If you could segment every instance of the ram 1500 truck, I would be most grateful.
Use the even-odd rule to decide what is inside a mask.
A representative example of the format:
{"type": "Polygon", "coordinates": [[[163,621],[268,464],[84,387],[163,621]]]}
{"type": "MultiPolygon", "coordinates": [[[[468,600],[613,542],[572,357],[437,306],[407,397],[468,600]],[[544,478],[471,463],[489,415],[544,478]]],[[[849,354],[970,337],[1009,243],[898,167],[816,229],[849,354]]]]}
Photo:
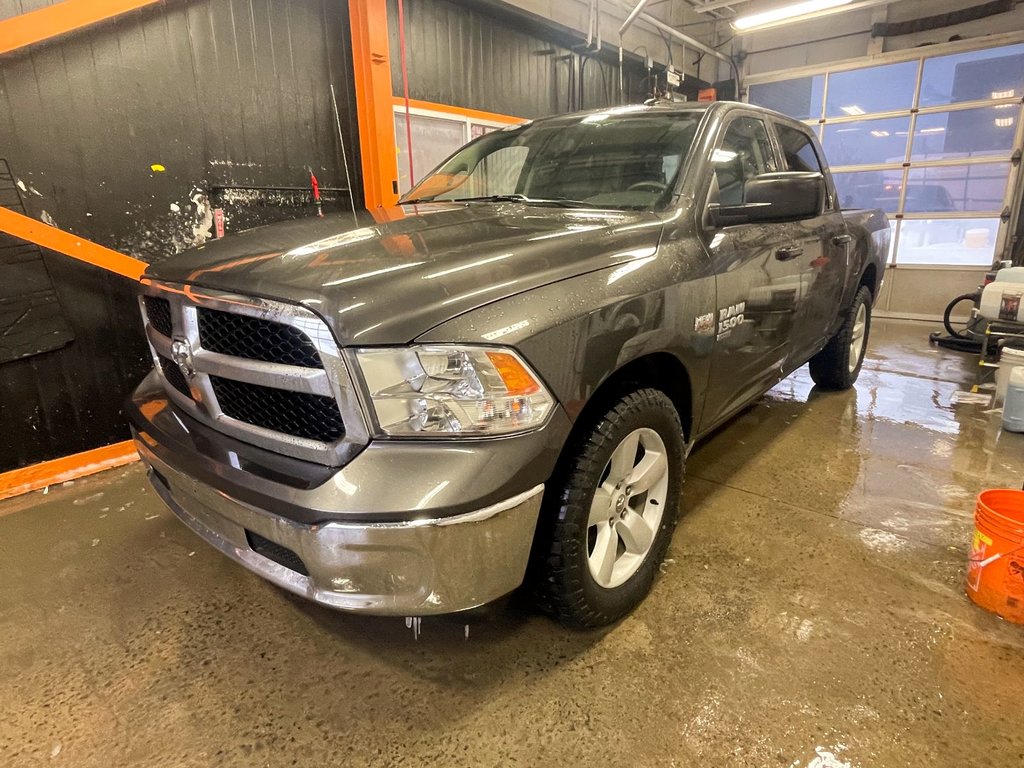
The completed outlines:
{"type": "Polygon", "coordinates": [[[394,208],[277,223],[214,241],[148,269],[140,301],[154,368],[128,400],[134,438],[158,494],[182,521],[221,552],[287,590],[336,609],[417,617],[478,607],[527,583],[540,606],[568,625],[591,627],[612,623],[642,601],[658,571],[680,512],[684,462],[692,444],[805,363],[820,388],[847,389],[861,369],[891,230],[882,211],[842,211],[820,145],[808,126],[779,114],[740,103],[636,105],[544,119],[491,132],[465,146],[415,186],[394,208]]]}

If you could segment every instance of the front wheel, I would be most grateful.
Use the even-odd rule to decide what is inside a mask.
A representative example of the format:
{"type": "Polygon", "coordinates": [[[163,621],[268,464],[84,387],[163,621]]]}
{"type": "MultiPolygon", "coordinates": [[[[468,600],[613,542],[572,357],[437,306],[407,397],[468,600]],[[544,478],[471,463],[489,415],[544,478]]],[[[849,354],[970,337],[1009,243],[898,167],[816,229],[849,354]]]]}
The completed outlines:
{"type": "Polygon", "coordinates": [[[812,380],[819,386],[827,389],[842,390],[852,387],[859,375],[865,356],[870,332],[872,295],[868,287],[861,287],[857,292],[850,307],[846,310],[843,323],[839,330],[829,341],[823,350],[810,360],[810,372],[812,380]]]}
{"type": "Polygon", "coordinates": [[[561,476],[549,488],[534,550],[537,556],[536,584],[542,606],[566,625],[590,628],[604,626],[621,618],[643,600],[665,555],[677,519],[684,460],[683,436],[679,416],[670,398],[658,389],[640,389],[622,397],[586,430],[561,476]]]}

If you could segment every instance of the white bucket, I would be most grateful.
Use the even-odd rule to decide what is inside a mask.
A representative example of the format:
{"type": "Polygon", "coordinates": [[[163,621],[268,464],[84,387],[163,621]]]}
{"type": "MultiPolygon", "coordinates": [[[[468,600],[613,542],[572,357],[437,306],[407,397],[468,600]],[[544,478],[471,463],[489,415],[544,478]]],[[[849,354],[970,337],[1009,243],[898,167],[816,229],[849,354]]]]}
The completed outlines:
{"type": "Polygon", "coordinates": [[[1017,366],[1009,377],[1009,384],[1003,414],[1003,426],[1007,431],[1018,432],[1024,432],[1024,367],[1017,366]]]}
{"type": "Polygon", "coordinates": [[[996,373],[996,402],[1001,403],[1005,401],[1009,383],[1010,375],[1014,368],[1024,367],[1024,349],[1019,349],[1004,346],[1001,351],[1000,356],[999,367],[996,373]]]}

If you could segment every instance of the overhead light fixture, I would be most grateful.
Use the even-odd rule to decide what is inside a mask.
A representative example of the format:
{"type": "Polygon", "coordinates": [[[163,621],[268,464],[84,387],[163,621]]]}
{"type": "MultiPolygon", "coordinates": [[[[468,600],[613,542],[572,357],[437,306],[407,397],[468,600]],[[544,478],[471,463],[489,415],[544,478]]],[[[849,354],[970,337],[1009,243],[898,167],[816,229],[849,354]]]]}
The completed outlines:
{"type": "Polygon", "coordinates": [[[1014,118],[997,118],[994,121],[995,126],[1003,128],[1013,126],[1014,118]]]}
{"type": "Polygon", "coordinates": [[[1015,89],[1006,89],[1008,90],[996,91],[991,92],[991,99],[998,99],[1011,98],[1015,96],[1015,89]]]}
{"type": "Polygon", "coordinates": [[[765,11],[738,17],[732,23],[733,28],[741,32],[774,25],[811,16],[816,13],[850,4],[854,0],[806,0],[765,11]]]}
{"type": "Polygon", "coordinates": [[[917,133],[924,134],[932,134],[945,132],[945,127],[938,126],[932,127],[920,129],[917,133]]]}
{"type": "Polygon", "coordinates": [[[890,135],[889,131],[881,130],[873,130],[870,132],[872,136],[880,138],[887,137],[890,135]]]}
{"type": "Polygon", "coordinates": [[[844,106],[839,109],[846,114],[853,116],[864,115],[865,111],[857,105],[851,105],[847,106],[844,106]]]}

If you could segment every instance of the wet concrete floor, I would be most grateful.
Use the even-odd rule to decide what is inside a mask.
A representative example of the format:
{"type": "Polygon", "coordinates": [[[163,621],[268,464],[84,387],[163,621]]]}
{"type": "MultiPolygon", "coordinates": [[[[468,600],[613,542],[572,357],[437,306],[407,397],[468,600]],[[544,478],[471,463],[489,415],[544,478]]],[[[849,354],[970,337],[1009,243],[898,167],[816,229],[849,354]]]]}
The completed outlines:
{"type": "Polygon", "coordinates": [[[881,766],[1024,766],[1024,631],[972,606],[962,592],[975,492],[1024,482],[1024,435],[1003,434],[982,405],[950,405],[952,394],[975,376],[969,358],[928,348],[925,324],[878,322],[865,372],[854,392],[820,394],[801,370],[698,449],[689,462],[684,515],[652,595],[635,614],[605,633],[568,632],[510,600],[463,617],[424,619],[418,639],[402,620],[338,615],[285,594],[213,551],[175,520],[149,489],[138,464],[0,504],[0,766],[137,766],[766,766],[827,768],[881,766]]]}

